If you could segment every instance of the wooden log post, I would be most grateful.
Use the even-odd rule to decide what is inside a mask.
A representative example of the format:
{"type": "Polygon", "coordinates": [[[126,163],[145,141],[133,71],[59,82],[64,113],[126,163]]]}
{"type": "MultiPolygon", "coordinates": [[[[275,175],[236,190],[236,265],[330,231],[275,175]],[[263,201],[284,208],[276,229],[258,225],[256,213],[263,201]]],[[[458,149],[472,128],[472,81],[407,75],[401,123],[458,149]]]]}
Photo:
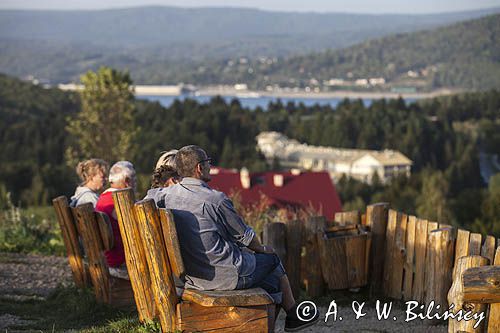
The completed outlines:
{"type": "Polygon", "coordinates": [[[414,216],[410,216],[408,219],[406,231],[406,255],[404,265],[403,297],[404,300],[412,300],[412,289],[414,273],[415,272],[414,265],[414,254],[415,246],[416,230],[416,226],[417,218],[414,216]]]}
{"type": "Polygon", "coordinates": [[[287,263],[287,255],[286,250],[287,246],[286,237],[286,225],[283,223],[269,223],[264,226],[263,235],[263,244],[271,246],[274,248],[275,252],[279,257],[283,263],[287,263]]]}
{"type": "Polygon", "coordinates": [[[385,257],[384,269],[383,290],[383,295],[389,297],[393,297],[393,293],[392,289],[393,283],[394,257],[393,253],[395,250],[395,246],[396,228],[398,221],[398,212],[391,209],[388,213],[388,220],[386,232],[385,257]]]}
{"type": "Polygon", "coordinates": [[[104,248],[99,232],[99,228],[95,217],[94,208],[91,203],[87,203],[71,209],[75,217],[86,252],[88,263],[89,271],[97,302],[110,303],[110,276],[103,252],[104,248]]]}
{"type": "MultiPolygon", "coordinates": [[[[491,304],[490,307],[488,322],[488,332],[500,332],[500,303],[495,303],[497,304],[491,304]]],[[[496,252],[493,264],[497,267],[500,267],[500,245],[496,248],[496,252]]]]}
{"type": "MultiPolygon", "coordinates": [[[[458,259],[457,264],[453,273],[453,283],[448,293],[448,304],[454,304],[453,312],[456,313],[461,310],[466,311],[482,312],[486,310],[486,305],[482,304],[465,303],[463,299],[463,273],[469,268],[487,265],[488,262],[486,258],[479,256],[466,256],[458,259]]],[[[475,329],[473,327],[476,322],[472,320],[468,321],[463,320],[459,321],[450,318],[448,324],[448,333],[465,332],[482,332],[483,330],[484,322],[475,329]]]]}
{"type": "Polygon", "coordinates": [[[287,258],[284,264],[294,296],[299,298],[301,285],[301,266],[302,262],[301,258],[302,254],[302,229],[303,223],[299,220],[291,220],[286,223],[286,248],[287,258]]]}
{"type": "Polygon", "coordinates": [[[139,227],[140,229],[152,284],[153,292],[159,319],[163,332],[171,332],[176,330],[176,306],[179,301],[177,296],[171,268],[167,255],[167,250],[165,246],[159,214],[154,202],[151,200],[144,200],[135,204],[135,210],[139,227]]]}
{"type": "Polygon", "coordinates": [[[306,291],[309,297],[317,297],[322,295],[324,290],[324,281],[321,268],[321,264],[317,239],[317,234],[324,231],[327,222],[323,216],[318,216],[316,217],[312,217],[304,221],[305,251],[305,256],[302,261],[302,269],[304,273],[306,291]]]}
{"type": "Polygon", "coordinates": [[[339,212],[335,213],[334,219],[334,223],[337,225],[356,225],[361,224],[361,215],[359,211],[351,211],[347,212],[339,212]]]}
{"type": "Polygon", "coordinates": [[[467,269],[463,274],[463,298],[465,302],[472,303],[500,303],[500,266],[484,266],[482,267],[475,267],[467,269]]]}
{"type": "Polygon", "coordinates": [[[425,269],[427,241],[428,231],[428,221],[421,219],[417,219],[416,226],[416,236],[417,234],[415,245],[415,272],[413,285],[412,290],[412,298],[417,301],[421,302],[425,302],[425,269]]]}
{"type": "Polygon", "coordinates": [[[478,233],[472,233],[470,234],[469,251],[469,255],[481,255],[481,249],[482,239],[482,235],[478,233]]]}
{"type": "Polygon", "coordinates": [[[385,241],[387,224],[388,208],[388,203],[379,203],[367,206],[366,219],[366,224],[371,230],[372,235],[371,238],[371,248],[369,262],[370,293],[371,295],[380,293],[382,289],[385,247],[385,241]]]}
{"type": "Polygon", "coordinates": [[[84,288],[89,286],[89,282],[87,278],[87,273],[84,262],[82,252],[80,247],[76,225],[66,197],[64,195],[56,198],[52,201],[60,227],[67,254],[68,260],[72,273],[75,285],[80,288],[84,288]]]}
{"type": "Polygon", "coordinates": [[[134,210],[134,195],[132,189],[125,189],[113,192],[113,199],[121,236],[124,246],[126,263],[132,287],[140,321],[152,320],[155,316],[156,312],[149,270],[143,244],[134,210]]]}
{"type": "Polygon", "coordinates": [[[455,261],[454,266],[456,266],[459,258],[466,256],[469,256],[469,254],[470,232],[466,230],[460,229],[458,229],[457,234],[456,246],[455,253],[455,261]]]}
{"type": "Polygon", "coordinates": [[[481,249],[481,256],[488,258],[490,264],[494,262],[495,252],[495,245],[496,239],[492,236],[486,236],[484,243],[481,249]]]}
{"type": "Polygon", "coordinates": [[[452,281],[455,245],[455,236],[453,228],[442,228],[431,231],[428,238],[428,242],[426,260],[425,287],[425,301],[428,305],[432,300],[443,309],[448,308],[447,299],[447,294],[452,284],[452,281]]]}

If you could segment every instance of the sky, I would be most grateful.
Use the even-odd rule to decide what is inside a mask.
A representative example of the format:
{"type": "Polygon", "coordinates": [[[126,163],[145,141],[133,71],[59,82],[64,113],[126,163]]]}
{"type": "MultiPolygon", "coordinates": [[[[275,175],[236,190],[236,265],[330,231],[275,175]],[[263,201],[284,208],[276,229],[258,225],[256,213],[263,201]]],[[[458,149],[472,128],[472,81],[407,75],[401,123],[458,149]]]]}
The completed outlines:
{"type": "Polygon", "coordinates": [[[122,1],[110,0],[0,0],[0,9],[55,9],[60,10],[121,8],[151,5],[158,5],[184,7],[244,7],[275,11],[320,12],[377,13],[408,13],[415,14],[463,11],[495,7],[500,7],[500,0],[421,0],[417,1],[401,0],[233,0],[229,1],[215,0],[126,0],[122,1]]]}

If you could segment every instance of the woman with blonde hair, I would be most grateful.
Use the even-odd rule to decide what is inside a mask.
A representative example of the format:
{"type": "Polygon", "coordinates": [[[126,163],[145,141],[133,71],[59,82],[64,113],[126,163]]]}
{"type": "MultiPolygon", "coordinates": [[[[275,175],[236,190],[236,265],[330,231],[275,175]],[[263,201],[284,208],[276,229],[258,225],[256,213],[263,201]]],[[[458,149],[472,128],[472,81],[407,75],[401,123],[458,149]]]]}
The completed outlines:
{"type": "Polygon", "coordinates": [[[99,196],[99,192],[101,192],[105,185],[109,166],[108,163],[101,159],[90,159],[85,161],[79,162],[76,168],[76,171],[81,181],[80,185],[76,188],[75,193],[71,198],[70,205],[72,208],[82,204],[90,202],[95,207],[99,196]]]}

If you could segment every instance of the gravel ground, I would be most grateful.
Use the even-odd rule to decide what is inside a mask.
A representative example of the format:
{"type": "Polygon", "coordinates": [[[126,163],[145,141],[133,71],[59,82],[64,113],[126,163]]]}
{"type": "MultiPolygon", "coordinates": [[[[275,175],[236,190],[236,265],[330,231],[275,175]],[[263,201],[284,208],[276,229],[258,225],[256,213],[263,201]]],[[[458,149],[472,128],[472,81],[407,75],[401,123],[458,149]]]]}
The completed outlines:
{"type": "MultiPolygon", "coordinates": [[[[42,299],[46,297],[59,285],[69,285],[72,281],[71,272],[66,258],[62,257],[0,253],[0,297],[14,300],[35,299],[42,299]]],[[[374,302],[367,303],[362,310],[368,314],[357,321],[350,305],[345,305],[345,301],[337,309],[338,316],[335,322],[332,314],[325,323],[325,315],[328,310],[328,306],[317,306],[320,314],[320,320],[317,324],[301,332],[436,332],[447,332],[447,325],[430,326],[429,321],[414,320],[408,323],[404,321],[406,316],[402,305],[394,303],[389,320],[377,320],[374,302]]],[[[28,322],[8,313],[0,313],[0,330],[4,330],[11,325],[21,325],[28,322]]],[[[283,332],[285,315],[282,310],[276,328],[276,332],[283,332]]]]}

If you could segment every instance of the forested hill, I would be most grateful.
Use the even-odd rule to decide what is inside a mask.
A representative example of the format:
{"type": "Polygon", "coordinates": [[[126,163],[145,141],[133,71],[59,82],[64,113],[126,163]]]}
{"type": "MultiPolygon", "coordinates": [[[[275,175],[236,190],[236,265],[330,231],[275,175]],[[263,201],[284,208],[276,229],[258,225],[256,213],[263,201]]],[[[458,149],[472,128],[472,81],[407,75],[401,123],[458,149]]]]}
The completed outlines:
{"type": "Polygon", "coordinates": [[[297,77],[303,80],[313,77],[320,79],[339,77],[347,78],[350,72],[354,78],[381,77],[391,80],[408,80],[408,70],[416,73],[418,78],[436,87],[446,86],[479,89],[496,88],[500,87],[500,16],[498,14],[433,30],[398,35],[369,41],[347,49],[336,51],[329,51],[312,55],[291,58],[280,64],[264,70],[263,74],[268,75],[271,81],[282,82],[291,77],[297,77]]]}
{"type": "MultiPolygon", "coordinates": [[[[191,62],[196,61],[206,65],[208,61],[235,59],[246,57],[250,59],[284,57],[346,47],[371,39],[398,33],[428,29],[499,12],[500,7],[476,11],[423,15],[373,15],[330,13],[296,13],[270,12],[253,9],[213,8],[140,7],[136,8],[90,11],[32,11],[0,10],[0,72],[20,77],[30,75],[56,83],[78,80],[80,74],[103,65],[119,68],[128,68],[137,83],[173,83],[179,73],[195,68],[191,62]],[[184,62],[186,68],[177,73],[171,73],[171,69],[179,68],[178,62],[184,62]]],[[[222,78],[203,76],[204,83],[222,78]]],[[[193,80],[199,77],[189,76],[193,80]]]]}
{"type": "Polygon", "coordinates": [[[269,85],[312,87],[316,85],[324,86],[324,81],[334,78],[338,78],[353,82],[357,79],[384,78],[388,84],[384,86],[413,86],[423,90],[440,87],[451,87],[471,89],[490,89],[500,87],[500,15],[496,14],[482,18],[463,22],[432,30],[397,35],[373,40],[342,50],[334,50],[302,56],[292,57],[287,59],[269,63],[256,60],[246,64],[229,65],[225,62],[204,64],[202,73],[197,66],[182,68],[163,68],[157,63],[135,73],[139,80],[146,79],[141,75],[154,74],[153,67],[158,74],[162,68],[161,76],[176,82],[211,83],[215,80],[221,83],[248,82],[253,88],[263,88],[269,85]]]}

